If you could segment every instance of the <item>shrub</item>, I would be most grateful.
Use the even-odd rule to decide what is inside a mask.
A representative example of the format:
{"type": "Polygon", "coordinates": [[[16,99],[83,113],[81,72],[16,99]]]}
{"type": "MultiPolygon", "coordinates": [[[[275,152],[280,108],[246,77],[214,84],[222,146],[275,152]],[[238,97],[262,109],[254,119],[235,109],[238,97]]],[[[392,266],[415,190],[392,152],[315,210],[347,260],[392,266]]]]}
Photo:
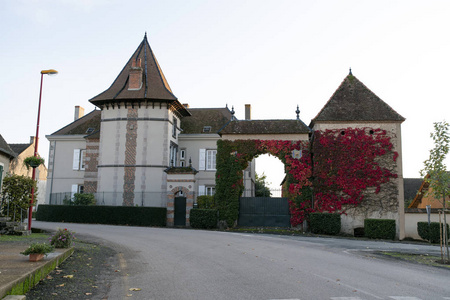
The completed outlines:
{"type": "Polygon", "coordinates": [[[198,196],[197,199],[198,208],[201,209],[212,209],[216,208],[215,205],[214,196],[208,195],[201,195],[203,196],[198,196]]]}
{"type": "Polygon", "coordinates": [[[330,213],[311,213],[309,217],[310,221],[311,232],[314,233],[320,234],[335,235],[339,233],[341,229],[341,223],[340,214],[330,213]]]}
{"type": "MultiPolygon", "coordinates": [[[[443,229],[443,224],[439,227],[439,222],[431,222],[429,227],[427,222],[418,222],[417,225],[417,230],[420,237],[425,240],[428,240],[433,243],[439,243],[440,241],[440,227],[443,229]]],[[[450,238],[449,226],[447,223],[447,229],[448,237],[450,238]]]]}
{"type": "Polygon", "coordinates": [[[146,226],[166,226],[166,219],[167,209],[160,207],[144,207],[122,206],[101,206],[97,205],[93,206],[82,206],[52,205],[40,204],[36,214],[36,220],[40,221],[59,222],[87,223],[100,224],[123,225],[146,226]]]}
{"type": "Polygon", "coordinates": [[[47,254],[53,251],[54,247],[50,245],[43,243],[33,243],[24,251],[20,253],[24,255],[37,254],[45,254],[47,257],[47,254]]]}
{"type": "Polygon", "coordinates": [[[365,236],[369,238],[378,239],[395,239],[396,231],[396,225],[395,220],[389,219],[364,219],[364,228],[365,236]]]}
{"type": "Polygon", "coordinates": [[[208,229],[215,228],[217,227],[218,215],[217,217],[218,211],[215,209],[191,209],[190,214],[190,224],[192,228],[208,229]]]}
{"type": "Polygon", "coordinates": [[[55,234],[50,238],[50,244],[56,248],[68,248],[72,246],[75,238],[72,232],[71,232],[65,228],[66,229],[63,229],[59,228],[55,234]]]}
{"type": "Polygon", "coordinates": [[[74,195],[74,199],[73,204],[76,205],[96,205],[96,200],[93,194],[81,193],[75,193],[74,195]]]}

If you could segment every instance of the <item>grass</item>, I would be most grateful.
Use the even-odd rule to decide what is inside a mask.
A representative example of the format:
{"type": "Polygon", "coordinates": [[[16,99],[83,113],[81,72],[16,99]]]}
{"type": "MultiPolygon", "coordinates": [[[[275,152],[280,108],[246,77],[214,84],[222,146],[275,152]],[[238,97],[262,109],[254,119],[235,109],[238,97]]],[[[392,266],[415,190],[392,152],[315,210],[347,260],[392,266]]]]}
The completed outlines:
{"type": "Polygon", "coordinates": [[[47,241],[47,240],[50,236],[49,234],[43,233],[32,233],[31,235],[25,236],[5,235],[1,235],[0,238],[0,242],[26,242],[26,243],[44,240],[47,241]]]}
{"type": "Polygon", "coordinates": [[[427,254],[413,254],[394,252],[381,252],[381,254],[386,256],[411,262],[419,264],[446,268],[450,270],[450,264],[446,264],[440,263],[441,257],[429,255],[427,254]]]}

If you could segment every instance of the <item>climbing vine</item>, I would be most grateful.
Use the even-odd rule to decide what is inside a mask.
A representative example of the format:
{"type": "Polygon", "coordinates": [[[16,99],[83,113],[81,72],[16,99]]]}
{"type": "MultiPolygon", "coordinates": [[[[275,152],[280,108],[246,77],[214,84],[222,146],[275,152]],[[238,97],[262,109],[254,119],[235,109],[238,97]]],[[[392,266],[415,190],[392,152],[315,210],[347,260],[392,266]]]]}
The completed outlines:
{"type": "Polygon", "coordinates": [[[268,153],[277,157],[284,163],[287,176],[287,188],[285,191],[289,200],[291,215],[291,223],[294,227],[303,221],[306,209],[310,209],[311,201],[302,196],[310,188],[311,165],[308,142],[296,141],[270,140],[266,141],[262,140],[239,140],[235,141],[223,140],[219,140],[218,143],[216,182],[216,201],[218,205],[220,214],[222,220],[226,221],[228,226],[233,226],[237,221],[239,210],[239,198],[244,189],[243,176],[243,170],[247,168],[248,162],[261,154],[268,153]]]}
{"type": "Polygon", "coordinates": [[[364,191],[371,187],[375,189],[375,194],[379,194],[382,184],[397,176],[393,171],[398,154],[392,151],[393,146],[385,130],[367,128],[347,129],[316,131],[313,143],[314,163],[314,210],[322,212],[329,212],[342,211],[344,205],[358,206],[364,198],[364,191]],[[383,165],[381,157],[388,160],[383,165]]]}
{"type": "Polygon", "coordinates": [[[374,193],[379,194],[382,184],[397,176],[394,172],[395,162],[398,156],[396,152],[392,151],[393,146],[386,131],[381,129],[361,128],[354,129],[349,128],[336,130],[316,131],[312,144],[313,157],[310,152],[309,142],[303,141],[265,140],[218,140],[216,183],[216,192],[215,197],[220,213],[220,219],[226,221],[228,226],[234,226],[237,222],[239,211],[239,198],[244,190],[243,171],[248,167],[248,162],[259,155],[268,153],[279,158],[285,165],[286,180],[283,189],[284,197],[288,198],[291,216],[291,225],[296,226],[302,223],[311,212],[336,212],[345,213],[344,205],[358,206],[364,198],[364,192],[369,188],[374,188],[374,193]]]}

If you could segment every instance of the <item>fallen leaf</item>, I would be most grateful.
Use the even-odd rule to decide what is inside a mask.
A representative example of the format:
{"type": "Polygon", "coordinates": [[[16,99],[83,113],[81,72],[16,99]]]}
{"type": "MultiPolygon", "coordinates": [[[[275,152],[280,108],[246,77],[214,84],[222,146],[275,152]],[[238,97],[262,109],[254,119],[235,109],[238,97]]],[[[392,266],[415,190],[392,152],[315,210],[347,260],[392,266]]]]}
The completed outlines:
{"type": "Polygon", "coordinates": [[[353,292],[357,292],[357,290],[353,290],[353,292]]]}
{"type": "Polygon", "coordinates": [[[139,291],[142,289],[138,288],[131,288],[128,290],[133,291],[139,291]]]}
{"type": "Polygon", "coordinates": [[[129,297],[132,297],[132,294],[128,294],[125,296],[129,297]]]}
{"type": "Polygon", "coordinates": [[[340,281],[340,279],[335,280],[338,281],[340,281]]]}
{"type": "Polygon", "coordinates": [[[46,279],[50,279],[49,280],[53,279],[53,277],[49,275],[47,275],[46,279]]]}
{"type": "Polygon", "coordinates": [[[52,293],[52,295],[57,296],[59,294],[56,293],[52,293]]]}
{"type": "Polygon", "coordinates": [[[67,275],[63,276],[63,278],[72,278],[75,276],[73,275],[67,275]]]}
{"type": "Polygon", "coordinates": [[[120,272],[120,270],[115,270],[115,272],[120,272]]]}
{"type": "Polygon", "coordinates": [[[92,286],[92,288],[98,288],[98,286],[92,286]]]}
{"type": "Polygon", "coordinates": [[[61,285],[57,285],[57,287],[62,287],[66,284],[59,284],[61,285]]]}
{"type": "Polygon", "coordinates": [[[85,295],[92,295],[92,293],[87,293],[89,292],[85,293],[85,295]]]}

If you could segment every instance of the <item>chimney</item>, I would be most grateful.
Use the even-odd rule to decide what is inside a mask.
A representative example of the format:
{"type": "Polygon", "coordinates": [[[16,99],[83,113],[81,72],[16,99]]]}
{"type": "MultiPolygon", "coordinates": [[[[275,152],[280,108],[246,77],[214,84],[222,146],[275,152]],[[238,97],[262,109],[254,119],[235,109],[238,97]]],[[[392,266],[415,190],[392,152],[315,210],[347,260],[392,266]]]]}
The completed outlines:
{"type": "Polygon", "coordinates": [[[143,70],[141,67],[141,59],[137,59],[132,61],[132,65],[129,74],[129,81],[128,90],[140,90],[142,86],[142,80],[143,70]]]}
{"type": "Polygon", "coordinates": [[[30,136],[30,144],[33,144],[35,141],[35,136],[30,136]]]}
{"type": "Polygon", "coordinates": [[[245,104],[245,120],[251,120],[251,105],[249,104],[245,104]]]}
{"type": "Polygon", "coordinates": [[[83,108],[80,106],[75,106],[74,121],[75,121],[80,118],[84,116],[84,108],[83,108]]]}

